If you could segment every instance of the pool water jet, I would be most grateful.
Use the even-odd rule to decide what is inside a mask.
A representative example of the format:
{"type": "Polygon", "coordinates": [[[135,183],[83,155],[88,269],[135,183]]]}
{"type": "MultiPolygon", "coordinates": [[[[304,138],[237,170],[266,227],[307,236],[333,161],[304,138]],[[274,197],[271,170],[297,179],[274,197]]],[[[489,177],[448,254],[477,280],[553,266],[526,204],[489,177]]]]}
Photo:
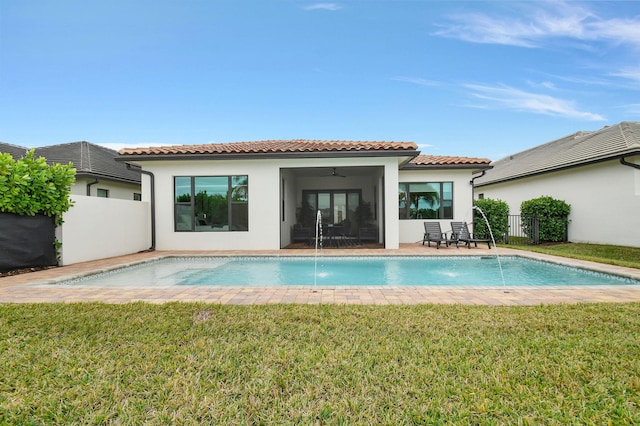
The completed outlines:
{"type": "MultiPolygon", "coordinates": [[[[498,248],[490,225],[488,220],[485,214],[479,206],[473,206],[473,209],[478,211],[481,215],[485,222],[489,231],[491,239],[496,250],[496,256],[498,263],[500,271],[502,281],[503,285],[503,288],[506,287],[505,279],[498,248]]],[[[505,293],[509,293],[506,290],[505,293]]]]}
{"type": "Polygon", "coordinates": [[[316,288],[317,282],[317,269],[318,247],[319,244],[321,251],[322,249],[322,217],[321,212],[319,209],[316,216],[315,233],[315,246],[314,269],[314,288],[313,292],[317,292],[316,288]]]}

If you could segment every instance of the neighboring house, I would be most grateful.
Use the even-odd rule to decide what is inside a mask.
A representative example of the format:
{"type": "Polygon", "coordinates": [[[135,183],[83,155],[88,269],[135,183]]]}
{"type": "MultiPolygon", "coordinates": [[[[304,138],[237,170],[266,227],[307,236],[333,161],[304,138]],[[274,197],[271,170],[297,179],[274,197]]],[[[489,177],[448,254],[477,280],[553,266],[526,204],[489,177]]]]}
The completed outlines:
{"type": "Polygon", "coordinates": [[[143,199],[152,203],[153,238],[159,250],[248,250],[285,248],[294,241],[297,229],[314,227],[317,210],[321,211],[322,221],[329,233],[339,229],[340,235],[381,243],[387,248],[396,249],[400,243],[411,243],[422,240],[424,220],[441,220],[445,229],[450,229],[449,221],[471,220],[473,196],[471,178],[473,173],[490,168],[490,160],[459,157],[421,156],[413,142],[354,142],[350,141],[278,140],[272,141],[122,149],[118,160],[142,168],[143,199]]]}
{"type": "MultiPolygon", "coordinates": [[[[76,171],[76,180],[71,189],[71,194],[133,200],[141,200],[140,170],[129,169],[126,164],[117,162],[113,159],[118,155],[116,151],[84,141],[35,148],[35,155],[46,158],[48,164],[60,163],[65,164],[72,162],[76,171]]],[[[0,152],[8,152],[16,159],[21,158],[29,148],[0,143],[0,152]]]]}
{"type": "Polygon", "coordinates": [[[493,168],[474,178],[475,184],[475,197],[482,198],[500,199],[508,203],[511,215],[520,215],[520,205],[524,201],[543,196],[549,196],[566,202],[571,205],[569,232],[569,241],[640,247],[640,122],[622,122],[616,125],[605,127],[597,131],[582,131],[510,156],[492,163],[493,168]]]}
{"type": "Polygon", "coordinates": [[[21,158],[24,154],[27,149],[27,148],[6,143],[0,142],[0,153],[8,153],[16,160],[21,158]]]}

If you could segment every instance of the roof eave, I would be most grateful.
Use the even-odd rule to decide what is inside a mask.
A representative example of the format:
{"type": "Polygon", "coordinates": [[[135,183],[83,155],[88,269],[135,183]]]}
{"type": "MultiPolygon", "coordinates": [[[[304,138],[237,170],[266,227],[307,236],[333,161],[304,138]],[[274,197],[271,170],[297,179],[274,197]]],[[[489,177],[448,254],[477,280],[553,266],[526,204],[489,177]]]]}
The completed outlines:
{"type": "Polygon", "coordinates": [[[365,157],[416,157],[420,152],[416,150],[373,150],[369,151],[357,150],[351,151],[304,152],[255,153],[213,153],[209,154],[205,153],[181,154],[120,154],[115,160],[124,162],[178,160],[230,160],[263,159],[320,158],[342,158],[365,157]]]}
{"type": "Polygon", "coordinates": [[[106,180],[118,182],[141,185],[141,179],[135,180],[137,179],[132,179],[121,177],[117,177],[110,175],[92,172],[82,171],[78,171],[80,172],[76,172],[76,177],[91,178],[106,180]]]}
{"type": "Polygon", "coordinates": [[[588,161],[584,161],[543,169],[517,175],[512,175],[504,178],[483,182],[477,182],[475,186],[480,187],[517,180],[529,177],[532,177],[554,172],[561,171],[594,164],[600,163],[602,162],[615,160],[629,156],[640,155],[640,149],[636,148],[622,152],[619,152],[614,155],[610,155],[597,158],[593,158],[588,161]]]}
{"type": "Polygon", "coordinates": [[[482,164],[445,164],[441,165],[437,164],[429,165],[419,165],[408,163],[400,170],[404,171],[411,170],[409,171],[422,170],[440,170],[463,169],[468,169],[476,171],[488,170],[493,168],[493,166],[489,164],[484,165],[482,164]]]}

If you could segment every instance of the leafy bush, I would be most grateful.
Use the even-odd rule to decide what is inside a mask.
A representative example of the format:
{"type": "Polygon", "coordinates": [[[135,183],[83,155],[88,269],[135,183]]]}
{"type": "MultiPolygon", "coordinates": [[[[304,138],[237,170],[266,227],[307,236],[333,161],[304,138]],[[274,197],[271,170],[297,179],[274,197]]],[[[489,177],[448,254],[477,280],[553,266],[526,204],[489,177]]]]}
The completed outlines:
{"type": "Polygon", "coordinates": [[[12,213],[17,215],[30,216],[41,214],[52,217],[56,217],[57,225],[62,222],[62,213],[66,212],[71,207],[72,203],[69,197],[71,185],[75,182],[75,170],[70,162],[66,165],[60,164],[47,165],[45,157],[35,157],[35,150],[26,151],[25,157],[15,161],[9,153],[0,154],[0,202],[0,212],[12,213]]]}
{"type": "MultiPolygon", "coordinates": [[[[558,242],[566,240],[566,232],[569,221],[568,216],[572,206],[561,200],[557,200],[549,196],[543,196],[538,198],[525,201],[521,203],[521,217],[530,216],[537,217],[539,225],[539,241],[558,242]]],[[[526,222],[523,222],[523,230],[530,238],[535,239],[533,226],[524,226],[526,222]]]]}
{"type": "MultiPolygon", "coordinates": [[[[509,208],[507,203],[501,200],[485,199],[474,200],[474,206],[480,208],[487,218],[490,227],[496,242],[502,241],[508,230],[508,222],[509,208]]],[[[478,210],[474,210],[474,233],[480,238],[492,238],[484,218],[478,210]]]]}

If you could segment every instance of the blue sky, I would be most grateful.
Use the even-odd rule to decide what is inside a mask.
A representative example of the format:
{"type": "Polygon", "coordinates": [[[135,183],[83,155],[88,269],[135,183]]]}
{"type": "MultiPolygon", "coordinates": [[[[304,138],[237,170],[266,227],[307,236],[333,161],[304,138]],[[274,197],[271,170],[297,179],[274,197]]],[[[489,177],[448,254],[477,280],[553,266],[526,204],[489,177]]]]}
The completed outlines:
{"type": "Polygon", "coordinates": [[[621,121],[640,121],[640,2],[519,1],[495,2],[372,0],[320,2],[301,0],[210,0],[206,1],[144,0],[135,1],[1,0],[0,5],[0,141],[30,147],[85,140],[114,148],[142,146],[290,139],[415,141],[424,154],[498,158],[582,130],[595,130],[621,121]]]}

